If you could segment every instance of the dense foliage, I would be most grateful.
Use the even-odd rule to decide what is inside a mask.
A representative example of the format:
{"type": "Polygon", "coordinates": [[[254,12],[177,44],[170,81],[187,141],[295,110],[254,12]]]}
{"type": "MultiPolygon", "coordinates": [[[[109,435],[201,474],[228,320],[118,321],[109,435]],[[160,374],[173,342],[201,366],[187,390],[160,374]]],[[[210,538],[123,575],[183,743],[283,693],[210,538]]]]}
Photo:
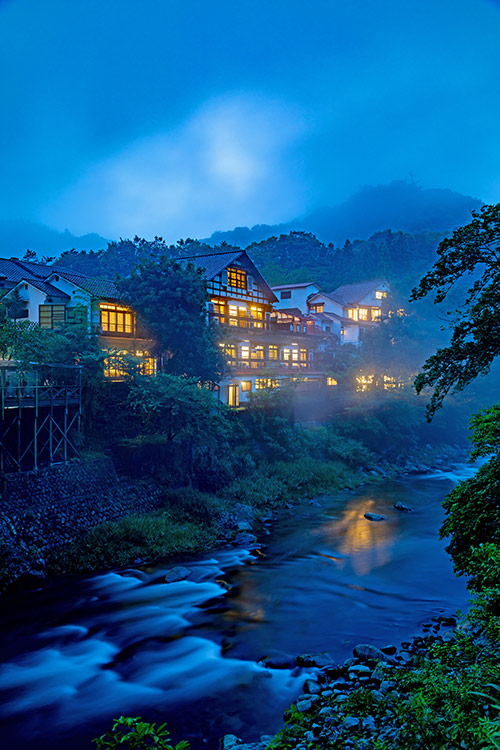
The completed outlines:
{"type": "Polygon", "coordinates": [[[206,318],[206,281],[202,271],[195,268],[193,264],[183,264],[170,260],[166,255],[154,260],[145,260],[139,263],[128,277],[120,277],[117,282],[122,299],[128,302],[138,314],[146,328],[146,336],[149,331],[154,341],[155,354],[162,355],[164,371],[172,374],[189,376],[208,381],[217,381],[223,365],[215,339],[215,335],[206,318]]]}
{"type": "Polygon", "coordinates": [[[484,206],[480,212],[475,212],[471,223],[455,231],[451,238],[444,239],[439,245],[438,258],[434,266],[423,278],[412,294],[412,299],[419,299],[434,292],[436,304],[445,300],[452,286],[466,275],[471,277],[471,284],[461,306],[452,313],[450,345],[439,350],[427,360],[416,382],[418,393],[428,386],[434,389],[429,407],[429,416],[433,415],[449,392],[463,389],[479,376],[488,372],[494,359],[500,354],[500,257],[500,204],[492,206],[484,206]]]}

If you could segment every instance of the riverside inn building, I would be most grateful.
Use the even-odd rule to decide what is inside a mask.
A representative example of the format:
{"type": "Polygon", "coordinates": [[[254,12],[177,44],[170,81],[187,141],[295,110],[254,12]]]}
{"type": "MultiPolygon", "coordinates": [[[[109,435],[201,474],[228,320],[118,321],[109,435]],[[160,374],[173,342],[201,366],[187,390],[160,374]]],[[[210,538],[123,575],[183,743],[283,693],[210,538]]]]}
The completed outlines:
{"type": "MultiPolygon", "coordinates": [[[[362,330],[380,321],[381,305],[389,290],[387,283],[382,281],[345,285],[327,294],[311,282],[270,287],[246,252],[235,250],[178,258],[203,269],[207,282],[209,319],[220,328],[219,341],[227,362],[227,371],[214,391],[219,400],[233,407],[243,406],[251,392],[270,387],[280,387],[292,379],[300,379],[300,388],[318,388],[335,386],[337,381],[330,375],[336,350],[343,344],[359,345],[362,330]]],[[[158,361],[152,356],[153,342],[138,323],[135,312],[121,301],[112,281],[88,276],[60,268],[11,258],[0,260],[0,296],[7,300],[20,302],[15,318],[24,318],[46,328],[56,328],[63,323],[74,320],[87,321],[90,330],[96,332],[101,346],[110,351],[105,373],[108,378],[119,380],[123,375],[113,355],[130,353],[143,359],[143,374],[155,375],[158,361]]]]}

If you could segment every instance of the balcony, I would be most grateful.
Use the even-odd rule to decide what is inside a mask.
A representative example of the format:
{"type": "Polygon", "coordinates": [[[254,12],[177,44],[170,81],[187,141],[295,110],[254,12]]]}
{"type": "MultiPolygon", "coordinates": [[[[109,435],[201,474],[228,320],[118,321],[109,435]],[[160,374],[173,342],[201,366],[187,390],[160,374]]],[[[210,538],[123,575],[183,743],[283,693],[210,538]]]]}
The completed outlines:
{"type": "Polygon", "coordinates": [[[299,373],[303,371],[310,371],[314,369],[313,363],[307,362],[303,362],[263,359],[238,359],[228,361],[227,365],[233,373],[251,373],[252,371],[269,370],[277,373],[279,372],[290,373],[290,371],[295,371],[299,373]]]}
{"type": "Polygon", "coordinates": [[[220,313],[210,312],[209,317],[210,321],[218,325],[223,326],[227,330],[239,333],[243,331],[251,331],[252,336],[270,333],[290,337],[317,335],[325,335],[323,331],[317,326],[305,326],[293,325],[293,331],[290,324],[268,319],[258,319],[251,316],[228,317],[228,316],[220,313]]]}

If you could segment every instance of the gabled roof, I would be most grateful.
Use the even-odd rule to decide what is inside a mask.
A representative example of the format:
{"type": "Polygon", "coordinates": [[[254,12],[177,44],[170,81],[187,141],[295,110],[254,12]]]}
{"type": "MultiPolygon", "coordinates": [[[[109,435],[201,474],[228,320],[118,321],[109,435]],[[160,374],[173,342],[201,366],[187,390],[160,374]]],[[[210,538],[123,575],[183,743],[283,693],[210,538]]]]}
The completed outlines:
{"type": "Polygon", "coordinates": [[[343,285],[334,290],[331,294],[343,298],[346,304],[352,304],[358,302],[380,286],[383,285],[389,286],[387,282],[379,279],[365,282],[343,285]]]}
{"type": "Polygon", "coordinates": [[[48,267],[30,263],[26,263],[14,258],[8,259],[0,258],[0,277],[4,277],[9,281],[16,283],[22,280],[27,280],[35,278],[47,278],[54,269],[48,267]],[[28,266],[38,266],[35,270],[25,267],[28,266]]]}
{"type": "MultiPolygon", "coordinates": [[[[94,296],[109,299],[119,299],[119,294],[115,285],[112,281],[95,277],[91,277],[57,268],[52,270],[52,274],[63,278],[77,286],[81,289],[94,296]]],[[[55,280],[51,278],[50,281],[55,280]]]]}
{"type": "Polygon", "coordinates": [[[33,279],[23,279],[22,281],[29,284],[38,289],[45,294],[50,297],[58,297],[66,299],[71,298],[66,293],[49,283],[45,281],[33,279]]]}
{"type": "Polygon", "coordinates": [[[243,261],[243,263],[251,266],[253,276],[258,279],[260,284],[266,292],[271,301],[278,301],[273,292],[246,251],[242,250],[212,253],[210,254],[202,254],[194,256],[186,256],[178,258],[175,260],[192,262],[196,268],[203,268],[207,280],[212,280],[220,273],[237,260],[243,261]]]}
{"type": "Polygon", "coordinates": [[[335,293],[328,293],[321,291],[317,293],[309,296],[307,300],[308,304],[314,304],[314,299],[318,296],[322,296],[333,301],[341,306],[345,306],[346,303],[344,299],[335,293]]]}
{"type": "Polygon", "coordinates": [[[232,263],[233,263],[243,255],[245,251],[240,251],[224,252],[181,257],[175,260],[192,262],[196,268],[201,268],[205,271],[206,279],[211,280],[232,263]]]}
{"type": "Polygon", "coordinates": [[[25,274],[27,271],[31,277],[35,277],[44,279],[48,277],[53,271],[53,267],[47,265],[25,260],[21,260],[16,258],[10,258],[10,261],[24,270],[25,274]]]}
{"type": "Polygon", "coordinates": [[[319,289],[318,285],[313,282],[304,282],[300,283],[288,284],[273,286],[271,290],[284,290],[298,288],[305,288],[309,286],[314,286],[319,289]]]}

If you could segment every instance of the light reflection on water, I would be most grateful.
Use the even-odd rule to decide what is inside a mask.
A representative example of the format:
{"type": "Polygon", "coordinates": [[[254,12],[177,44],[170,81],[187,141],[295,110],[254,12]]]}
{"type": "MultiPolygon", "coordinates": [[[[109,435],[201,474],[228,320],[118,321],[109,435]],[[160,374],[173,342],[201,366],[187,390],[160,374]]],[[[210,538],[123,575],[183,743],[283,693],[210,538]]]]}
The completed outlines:
{"type": "Polygon", "coordinates": [[[348,657],[355,642],[368,641],[377,645],[406,639],[421,622],[443,610],[465,604],[464,583],[455,579],[437,531],[442,519],[441,500],[453,482],[426,478],[384,484],[346,497],[325,499],[323,508],[302,507],[290,512],[267,539],[269,546],[258,561],[243,550],[230,550],[181,562],[192,570],[191,580],[170,584],[162,583],[163,564],[139,571],[112,572],[58,584],[51,590],[10,598],[3,622],[6,639],[1,648],[4,664],[0,669],[0,690],[3,694],[3,738],[17,746],[41,750],[83,750],[119,713],[141,714],[155,721],[167,720],[177,737],[186,736],[199,746],[201,736],[208,739],[207,748],[217,747],[217,738],[226,733],[240,733],[249,741],[278,728],[282,711],[300,690],[305,676],[288,670],[266,670],[255,663],[264,656],[283,654],[292,660],[300,652],[328,650],[339,660],[348,657]],[[415,514],[401,514],[392,507],[396,499],[415,506],[415,514]],[[384,514],[387,520],[377,523],[363,518],[367,511],[384,514]],[[229,581],[231,589],[214,581],[229,581]]]}

